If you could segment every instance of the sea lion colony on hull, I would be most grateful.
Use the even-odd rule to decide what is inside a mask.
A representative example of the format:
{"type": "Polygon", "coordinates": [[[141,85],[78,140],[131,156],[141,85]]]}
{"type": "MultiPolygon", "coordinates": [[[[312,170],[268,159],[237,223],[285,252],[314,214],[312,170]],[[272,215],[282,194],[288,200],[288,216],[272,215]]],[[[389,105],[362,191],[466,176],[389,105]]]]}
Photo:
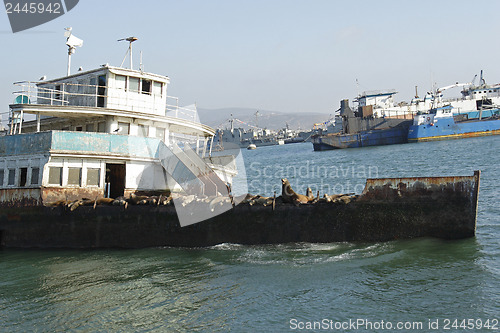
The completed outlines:
{"type": "Polygon", "coordinates": [[[282,183],[282,192],[283,202],[292,203],[296,205],[303,204],[305,204],[313,201],[314,199],[313,195],[312,194],[312,189],[311,191],[308,187],[309,192],[307,196],[296,193],[292,188],[289,182],[286,178],[282,178],[284,179],[281,179],[282,183]]]}
{"type": "MultiPolygon", "coordinates": [[[[123,206],[126,208],[130,205],[139,205],[164,206],[172,204],[172,198],[176,199],[184,207],[194,202],[209,204],[212,211],[216,206],[225,204],[232,200],[227,197],[206,196],[196,197],[192,195],[183,196],[179,194],[174,193],[169,196],[143,196],[132,194],[127,198],[122,196],[115,199],[111,198],[97,198],[93,200],[85,198],[73,201],[61,200],[46,204],[46,206],[53,207],[62,206],[66,207],[72,211],[76,209],[80,206],[91,206],[104,205],[123,206]]],[[[358,196],[353,193],[345,194],[337,194],[331,195],[325,194],[320,199],[319,192],[315,198],[311,189],[307,188],[306,195],[302,195],[295,192],[288,181],[285,177],[282,181],[282,195],[278,197],[268,197],[248,194],[235,198],[234,202],[242,204],[267,206],[285,203],[290,203],[297,206],[301,204],[314,204],[318,202],[335,203],[347,204],[357,199],[358,196]]]]}
{"type": "Polygon", "coordinates": [[[139,196],[132,193],[128,199],[122,196],[115,199],[111,198],[97,198],[93,200],[91,199],[84,198],[72,201],[66,200],[61,200],[54,202],[46,204],[46,206],[51,207],[64,206],[68,208],[72,211],[76,209],[80,206],[94,206],[94,208],[98,205],[104,205],[125,206],[125,209],[129,204],[136,205],[167,205],[171,203],[172,197],[170,196],[139,196]]]}

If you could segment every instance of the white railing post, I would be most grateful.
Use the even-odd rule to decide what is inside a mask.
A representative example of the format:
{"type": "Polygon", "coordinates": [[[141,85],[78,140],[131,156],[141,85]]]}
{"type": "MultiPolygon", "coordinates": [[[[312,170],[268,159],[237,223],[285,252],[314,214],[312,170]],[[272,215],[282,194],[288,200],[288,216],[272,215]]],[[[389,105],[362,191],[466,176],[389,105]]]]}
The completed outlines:
{"type": "Polygon", "coordinates": [[[18,134],[21,134],[22,129],[22,125],[23,115],[24,115],[23,113],[23,109],[21,109],[20,117],[19,130],[18,134]]]}

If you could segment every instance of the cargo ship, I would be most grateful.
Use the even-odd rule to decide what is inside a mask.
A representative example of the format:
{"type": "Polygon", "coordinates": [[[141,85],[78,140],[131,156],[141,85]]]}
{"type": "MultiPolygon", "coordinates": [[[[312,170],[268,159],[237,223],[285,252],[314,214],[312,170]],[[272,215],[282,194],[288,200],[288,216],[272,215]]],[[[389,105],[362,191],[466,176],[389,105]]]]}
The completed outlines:
{"type": "Polygon", "coordinates": [[[497,121],[500,102],[500,84],[490,85],[486,84],[481,70],[479,84],[475,86],[476,74],[471,82],[453,84],[435,89],[431,92],[427,92],[423,98],[418,97],[418,91],[410,103],[403,102],[395,104],[394,100],[395,90],[366,92],[360,94],[355,100],[358,104],[356,112],[350,108],[347,100],[341,101],[341,111],[343,127],[341,133],[313,136],[313,146],[315,151],[343,148],[352,148],[444,139],[498,134],[499,127],[497,121]],[[462,88],[461,98],[444,98],[444,92],[454,88],[462,88]]]}
{"type": "Polygon", "coordinates": [[[500,135],[500,109],[496,108],[492,109],[482,109],[479,111],[472,111],[458,114],[453,112],[453,108],[450,104],[449,106],[431,109],[429,113],[418,115],[414,118],[414,122],[410,127],[408,133],[408,142],[415,142],[441,140],[493,135],[500,135]]]}
{"type": "Polygon", "coordinates": [[[425,112],[420,112],[415,117],[413,123],[410,127],[408,133],[408,142],[415,142],[440,140],[492,135],[500,135],[500,84],[490,85],[486,84],[481,70],[480,78],[480,82],[478,86],[474,85],[474,78],[471,83],[461,84],[456,84],[438,89],[435,95],[438,107],[433,107],[425,112]],[[442,100],[442,92],[447,89],[455,87],[463,87],[461,94],[461,98],[454,99],[442,100]]]}
{"type": "Polygon", "coordinates": [[[312,135],[312,139],[313,147],[315,151],[349,148],[357,148],[369,146],[385,145],[407,143],[408,129],[412,122],[413,118],[413,114],[417,112],[416,106],[405,110],[392,107],[394,103],[385,101],[381,106],[380,98],[384,96],[390,96],[391,100],[395,92],[384,93],[383,92],[376,94],[365,94],[357,99],[359,106],[356,112],[349,107],[349,101],[346,99],[341,101],[340,114],[342,118],[342,130],[338,133],[312,135]],[[385,116],[379,117],[384,106],[388,114],[392,114],[393,117],[385,116]]]}

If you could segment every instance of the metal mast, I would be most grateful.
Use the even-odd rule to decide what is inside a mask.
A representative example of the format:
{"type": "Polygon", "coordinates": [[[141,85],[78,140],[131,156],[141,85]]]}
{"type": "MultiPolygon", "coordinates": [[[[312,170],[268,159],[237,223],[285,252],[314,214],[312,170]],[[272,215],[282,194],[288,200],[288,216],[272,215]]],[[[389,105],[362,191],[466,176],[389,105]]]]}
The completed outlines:
{"type": "Polygon", "coordinates": [[[129,38],[124,38],[117,40],[120,41],[124,41],[124,40],[129,42],[129,47],[121,64],[120,67],[122,67],[126,58],[127,54],[129,54],[130,60],[130,69],[133,69],[133,65],[132,58],[133,60],[132,53],[132,43],[139,39],[136,37],[127,37],[129,38]]]}

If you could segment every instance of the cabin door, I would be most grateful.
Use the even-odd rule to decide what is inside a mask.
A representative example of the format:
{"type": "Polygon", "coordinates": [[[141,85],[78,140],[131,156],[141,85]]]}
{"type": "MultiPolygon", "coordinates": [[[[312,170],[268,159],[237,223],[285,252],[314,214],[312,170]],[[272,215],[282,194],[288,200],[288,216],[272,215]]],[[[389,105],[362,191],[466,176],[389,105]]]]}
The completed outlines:
{"type": "Polygon", "coordinates": [[[105,107],[106,85],[106,75],[100,75],[98,78],[98,92],[97,103],[97,107],[105,107]]]}
{"type": "Polygon", "coordinates": [[[118,164],[106,163],[106,196],[112,198],[116,198],[124,195],[125,183],[125,164],[118,164]]]}

